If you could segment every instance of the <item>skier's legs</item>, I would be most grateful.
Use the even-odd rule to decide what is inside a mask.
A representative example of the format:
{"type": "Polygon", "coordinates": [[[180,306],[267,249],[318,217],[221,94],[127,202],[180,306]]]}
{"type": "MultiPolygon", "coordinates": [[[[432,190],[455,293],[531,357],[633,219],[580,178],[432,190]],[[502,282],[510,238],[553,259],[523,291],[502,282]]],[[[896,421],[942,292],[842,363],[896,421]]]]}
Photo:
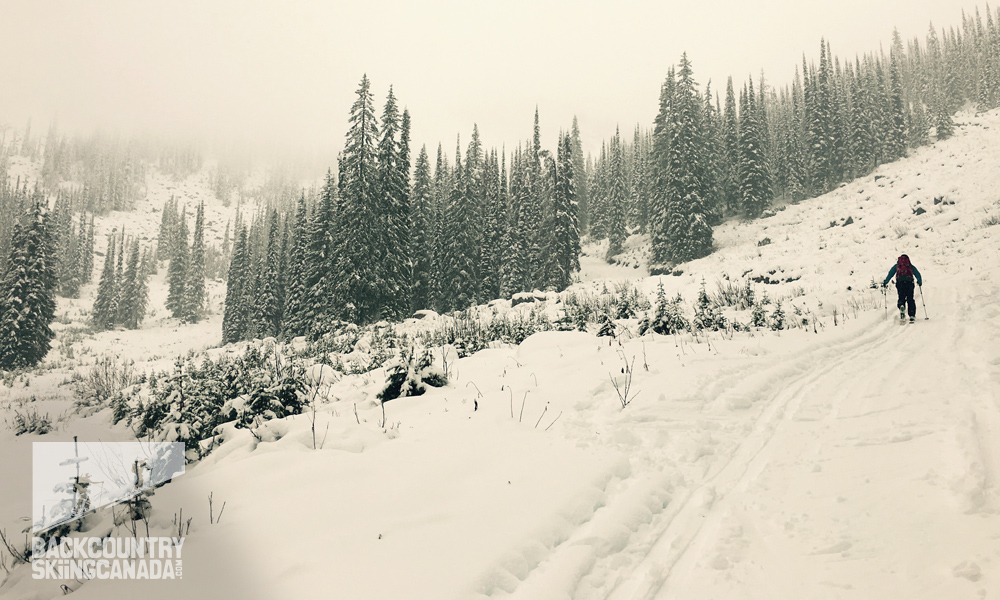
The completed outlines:
{"type": "Polygon", "coordinates": [[[899,294],[899,299],[897,307],[902,307],[905,303],[907,310],[908,317],[915,317],[916,313],[916,306],[914,296],[915,287],[914,282],[910,281],[908,282],[903,282],[897,286],[899,294]]]}

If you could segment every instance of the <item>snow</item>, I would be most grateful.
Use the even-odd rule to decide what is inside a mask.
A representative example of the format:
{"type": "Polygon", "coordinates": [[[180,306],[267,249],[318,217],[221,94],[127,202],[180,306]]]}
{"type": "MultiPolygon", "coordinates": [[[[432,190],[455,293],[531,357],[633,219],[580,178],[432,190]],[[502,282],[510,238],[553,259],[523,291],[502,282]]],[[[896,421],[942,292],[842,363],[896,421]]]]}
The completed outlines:
{"type": "MultiPolygon", "coordinates": [[[[590,244],[577,292],[629,279],[651,297],[661,282],[669,298],[681,292],[689,311],[703,279],[711,293],[719,283],[766,276],[776,284],[753,284],[806,326],[780,332],[599,338],[589,333],[552,331],[535,334],[519,346],[491,348],[449,363],[450,385],[386,404],[386,424],[374,397],[384,384],[384,370],[340,378],[317,409],[315,450],[310,413],[268,423],[257,441],[248,431],[226,428],[220,448],[152,496],[154,528],[166,536],[176,511],[193,517],[180,582],[71,582],[75,597],[420,598],[616,599],[990,598],[1000,590],[1000,263],[999,227],[986,220],[1000,213],[1000,112],[958,117],[956,135],[819,198],[778,208],[772,216],[748,223],[728,222],[715,229],[716,253],[681,266],[683,274],[644,277],[642,236],[627,240],[625,265],[599,264],[604,249],[590,244]],[[925,277],[916,324],[900,325],[878,290],[869,289],[905,251],[925,277]],[[633,359],[633,396],[623,409],[613,383],[633,359]],[[220,522],[208,523],[208,493],[227,506],[220,522]]],[[[167,368],[176,355],[218,344],[218,314],[202,325],[181,326],[161,313],[137,332],[114,331],[81,338],[73,361],[50,353],[48,371],[0,390],[0,414],[10,422],[14,411],[32,404],[58,418],[53,434],[18,436],[0,427],[0,527],[14,532],[30,512],[30,442],[87,439],[127,440],[128,428],[110,425],[109,410],[74,412],[70,387],[58,385],[75,371],[85,376],[92,357],[113,351],[134,359],[140,369],[167,368]]],[[[52,582],[36,581],[20,566],[0,586],[4,598],[53,598],[63,594],[52,582]]],[[[494,302],[495,310],[558,309],[553,297],[516,307],[494,302]]],[[[88,301],[59,302],[71,324],[88,301]]],[[[446,317],[424,317],[405,326],[425,328],[446,317]]]]}

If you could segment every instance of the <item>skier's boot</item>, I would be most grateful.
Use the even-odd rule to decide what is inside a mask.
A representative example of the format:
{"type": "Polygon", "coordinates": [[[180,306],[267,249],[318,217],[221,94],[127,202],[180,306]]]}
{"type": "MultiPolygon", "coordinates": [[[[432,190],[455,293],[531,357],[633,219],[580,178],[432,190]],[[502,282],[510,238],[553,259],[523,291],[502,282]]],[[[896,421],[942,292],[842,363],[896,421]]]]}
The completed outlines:
{"type": "Polygon", "coordinates": [[[909,321],[910,323],[914,323],[915,321],[915,317],[909,317],[909,321]]]}
{"type": "Polygon", "coordinates": [[[899,307],[900,313],[900,319],[905,321],[906,317],[905,308],[906,307],[903,306],[899,307]]]}

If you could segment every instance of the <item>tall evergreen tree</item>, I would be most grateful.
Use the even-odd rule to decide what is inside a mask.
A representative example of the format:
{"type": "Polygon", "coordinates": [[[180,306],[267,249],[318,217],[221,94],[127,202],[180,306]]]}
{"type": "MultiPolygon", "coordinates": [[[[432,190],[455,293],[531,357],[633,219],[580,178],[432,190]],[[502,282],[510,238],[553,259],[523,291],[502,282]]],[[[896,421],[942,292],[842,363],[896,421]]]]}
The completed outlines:
{"type": "Polygon", "coordinates": [[[433,205],[433,181],[426,146],[422,146],[416,161],[413,184],[410,194],[412,214],[412,261],[413,265],[411,285],[413,309],[426,309],[432,307],[431,292],[432,265],[435,241],[432,228],[434,224],[433,205]]]}
{"type": "Polygon", "coordinates": [[[14,225],[6,268],[0,281],[0,369],[10,370],[38,365],[47,354],[54,335],[50,327],[55,313],[55,294],[57,271],[54,242],[47,214],[42,207],[43,199],[36,197],[30,210],[23,223],[14,225]]]}
{"type": "Polygon", "coordinates": [[[259,320],[256,325],[256,329],[261,337],[276,337],[280,332],[284,306],[284,278],[281,268],[281,237],[279,233],[280,221],[277,211],[273,209],[268,219],[268,231],[266,256],[262,271],[259,297],[253,299],[259,307],[259,320]]]}
{"type": "MultiPolygon", "coordinates": [[[[385,238],[383,233],[384,215],[379,213],[378,188],[378,171],[377,150],[378,132],[369,80],[364,76],[350,114],[350,125],[342,158],[343,178],[342,185],[344,196],[341,201],[342,211],[338,218],[338,229],[346,234],[335,238],[338,248],[335,256],[343,262],[346,288],[343,295],[346,300],[340,314],[346,319],[364,323],[378,319],[380,315],[380,302],[386,292],[385,283],[379,280],[381,265],[385,264],[385,238]]],[[[337,279],[331,276],[327,279],[333,284],[337,279]]],[[[328,297],[334,294],[327,292],[328,297]]]]}
{"type": "Polygon", "coordinates": [[[122,303],[119,309],[120,321],[127,329],[137,329],[144,318],[148,304],[148,291],[146,267],[140,260],[140,249],[138,239],[132,241],[128,260],[120,287],[123,291],[122,296],[122,303]]]}
{"type": "Polygon", "coordinates": [[[201,203],[196,214],[196,221],[187,270],[187,279],[184,291],[183,310],[185,320],[192,322],[198,322],[204,315],[206,304],[206,295],[205,280],[206,274],[204,232],[204,203],[201,203]]]}
{"type": "Polygon", "coordinates": [[[291,236],[288,261],[288,275],[286,281],[286,295],[282,335],[287,338],[304,335],[308,329],[301,316],[307,311],[305,305],[308,300],[307,274],[308,268],[306,261],[308,243],[309,223],[308,208],[304,192],[300,196],[297,206],[294,224],[291,236]]]}
{"type": "Polygon", "coordinates": [[[679,65],[672,109],[669,114],[671,138],[668,160],[669,167],[666,178],[666,219],[656,225],[667,230],[662,237],[667,240],[666,257],[669,261],[676,263],[698,258],[709,253],[712,247],[712,231],[709,221],[708,199],[710,192],[710,183],[704,162],[705,150],[703,112],[688,56],[683,54],[679,65]]]}
{"type": "Polygon", "coordinates": [[[606,227],[609,244],[606,256],[608,261],[622,252],[627,233],[626,226],[626,208],[628,193],[625,169],[625,158],[618,128],[611,144],[610,157],[607,222],[606,227]]]}
{"type": "Polygon", "coordinates": [[[167,277],[168,281],[168,297],[166,303],[166,307],[175,318],[183,319],[187,318],[186,301],[186,291],[188,280],[188,273],[189,251],[187,243],[188,233],[185,210],[182,209],[173,243],[167,277]]]}
{"type": "Polygon", "coordinates": [[[95,327],[99,330],[104,330],[112,328],[116,320],[116,315],[113,309],[113,304],[116,297],[118,284],[115,278],[115,253],[116,237],[114,233],[108,235],[108,240],[102,272],[92,310],[92,319],[95,327]]]}
{"type": "Polygon", "coordinates": [[[554,193],[554,213],[552,233],[552,242],[549,249],[550,267],[549,283],[559,292],[569,286],[572,281],[572,274],[579,269],[580,242],[573,161],[571,137],[567,135],[560,138],[557,156],[558,160],[556,182],[554,193]]]}
{"type": "Polygon", "coordinates": [[[764,145],[761,124],[766,117],[763,113],[763,108],[754,101],[752,86],[748,91],[745,87],[741,95],[740,147],[739,176],[742,208],[749,217],[756,218],[767,208],[773,195],[768,170],[767,160],[764,154],[764,145]]]}
{"type": "Polygon", "coordinates": [[[250,263],[250,254],[246,227],[241,226],[237,228],[236,240],[234,244],[233,255],[229,269],[222,330],[222,343],[232,343],[244,339],[247,331],[248,315],[249,308],[246,304],[245,290],[248,278],[253,274],[249,271],[250,263]]]}

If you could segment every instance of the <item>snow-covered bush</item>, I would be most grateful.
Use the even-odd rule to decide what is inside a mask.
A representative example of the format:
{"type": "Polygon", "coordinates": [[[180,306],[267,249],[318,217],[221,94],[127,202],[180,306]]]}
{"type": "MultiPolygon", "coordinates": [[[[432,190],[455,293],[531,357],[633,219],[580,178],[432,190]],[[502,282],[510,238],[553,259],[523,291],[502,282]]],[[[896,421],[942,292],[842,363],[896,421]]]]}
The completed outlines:
{"type": "Polygon", "coordinates": [[[115,419],[126,418],[139,437],[149,436],[160,441],[181,441],[197,457],[212,449],[204,447],[203,441],[212,437],[220,424],[233,421],[240,427],[254,427],[266,420],[302,413],[306,386],[305,372],[298,360],[286,358],[273,346],[250,345],[242,355],[221,357],[216,360],[205,357],[200,364],[192,357],[178,360],[172,372],[152,374],[147,383],[119,394],[111,401],[115,419]]]}
{"type": "Polygon", "coordinates": [[[430,352],[425,349],[412,346],[402,350],[397,357],[387,363],[387,379],[383,388],[376,397],[383,403],[400,397],[417,396],[424,394],[428,386],[441,387],[447,384],[447,379],[444,373],[434,365],[430,352]]]}
{"type": "Polygon", "coordinates": [[[640,320],[638,331],[641,336],[651,330],[658,334],[669,335],[689,329],[689,322],[684,316],[682,306],[683,299],[679,294],[671,300],[667,299],[662,283],[657,287],[656,307],[653,316],[647,316],[640,320]]]}
{"type": "Polygon", "coordinates": [[[32,433],[42,435],[50,432],[52,428],[51,422],[47,414],[43,416],[38,413],[37,409],[32,408],[23,412],[15,410],[13,423],[15,436],[32,433]]]}
{"type": "Polygon", "coordinates": [[[750,324],[753,327],[768,327],[767,314],[763,302],[754,304],[750,324]]]}
{"type": "Polygon", "coordinates": [[[770,326],[772,330],[781,330],[786,328],[786,324],[785,315],[780,302],[775,305],[775,308],[770,317],[770,326]]]}
{"type": "Polygon", "coordinates": [[[695,309],[695,313],[692,325],[701,330],[710,330],[714,331],[725,330],[728,324],[726,319],[717,305],[711,301],[706,291],[705,283],[703,279],[695,309]]]}

